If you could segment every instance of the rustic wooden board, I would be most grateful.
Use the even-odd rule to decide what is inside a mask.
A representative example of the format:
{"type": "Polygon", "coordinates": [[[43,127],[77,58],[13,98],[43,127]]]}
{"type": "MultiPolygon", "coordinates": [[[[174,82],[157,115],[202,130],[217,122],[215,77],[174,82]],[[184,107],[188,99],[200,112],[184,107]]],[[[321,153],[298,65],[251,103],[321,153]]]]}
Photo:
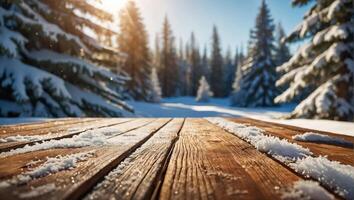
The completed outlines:
{"type": "MultiPolygon", "coordinates": [[[[41,151],[30,153],[16,155],[9,157],[0,158],[0,179],[8,178],[16,175],[27,171],[27,164],[33,160],[40,160],[45,161],[47,157],[54,157],[58,155],[66,155],[72,153],[79,153],[83,148],[75,149],[70,148],[68,149],[56,149],[41,151]]],[[[116,131],[118,131],[122,134],[136,129],[144,126],[154,121],[154,119],[135,119],[137,120],[130,121],[126,123],[117,124],[117,125],[110,127],[116,131]]],[[[98,128],[94,130],[98,132],[104,128],[98,128]]]]}
{"type": "Polygon", "coordinates": [[[158,187],[158,182],[163,174],[162,175],[162,170],[169,154],[177,138],[184,121],[183,119],[174,119],[155,134],[136,151],[119,165],[116,170],[91,193],[84,199],[136,199],[146,199],[152,196],[154,189],[158,187]]]}
{"type": "Polygon", "coordinates": [[[229,120],[239,123],[243,123],[252,125],[265,130],[267,134],[273,135],[280,138],[284,138],[292,142],[308,148],[317,156],[322,155],[322,156],[327,155],[330,160],[338,161],[344,164],[348,164],[354,166],[354,149],[345,147],[327,144],[323,144],[311,142],[303,142],[292,139],[292,136],[303,133],[308,132],[315,132],[320,133],[331,136],[341,138],[347,141],[354,142],[354,137],[339,135],[332,133],[320,131],[317,131],[290,126],[279,124],[266,122],[258,120],[247,118],[229,118],[229,120]]]}
{"type": "MultiPolygon", "coordinates": [[[[68,119],[60,120],[57,124],[53,121],[49,122],[0,127],[5,133],[0,135],[0,139],[5,136],[26,135],[36,135],[51,136],[39,142],[48,143],[47,139],[67,139],[82,133],[88,135],[106,133],[107,143],[96,145],[74,148],[63,148],[40,150],[6,156],[8,152],[0,153],[0,199],[58,199],[158,199],[280,199],[283,192],[288,189],[297,181],[303,178],[277,161],[258,151],[248,143],[203,119],[138,118],[134,119],[113,119],[84,118],[82,119],[68,119]],[[32,180],[17,184],[6,185],[6,180],[14,180],[50,160],[59,156],[68,156],[79,153],[90,153],[86,159],[76,161],[76,167],[47,174],[32,180]],[[112,171],[109,176],[104,179],[112,171]]],[[[308,148],[317,155],[328,155],[329,159],[352,165],[354,154],[353,149],[333,145],[302,142],[291,140],[293,135],[311,131],[317,131],[245,118],[231,119],[231,121],[253,125],[265,130],[267,134],[286,139],[308,148]]],[[[0,143],[0,150],[7,151],[27,144],[34,145],[33,143],[0,143]]],[[[341,137],[349,141],[354,141],[352,137],[325,133],[330,136],[341,137]]]]}
{"type": "Polygon", "coordinates": [[[12,133],[16,133],[22,131],[30,131],[28,130],[35,131],[41,129],[47,128],[51,128],[61,126],[66,124],[70,124],[81,123],[85,121],[91,121],[99,119],[97,118],[62,118],[62,119],[46,121],[42,122],[37,122],[20,124],[8,125],[0,125],[0,135],[12,133]]]}
{"type": "MultiPolygon", "coordinates": [[[[148,140],[151,136],[168,123],[171,119],[158,119],[156,120],[150,120],[151,123],[145,123],[145,125],[114,137],[107,140],[110,142],[115,142],[116,144],[109,145],[98,147],[88,147],[73,149],[61,149],[58,151],[48,150],[22,154],[17,155],[7,158],[7,162],[13,162],[9,159],[12,159],[23,162],[23,160],[30,161],[29,157],[38,157],[40,154],[42,159],[49,154],[51,156],[73,153],[77,151],[83,152],[94,151],[94,157],[90,158],[85,161],[77,163],[77,167],[70,170],[63,171],[30,181],[29,184],[21,185],[12,185],[8,187],[0,187],[0,194],[7,194],[7,199],[18,199],[21,194],[27,194],[39,187],[50,184],[55,184],[55,188],[51,191],[42,195],[28,198],[31,199],[77,199],[83,195],[89,190],[101,179],[120,163],[124,159],[131,153],[148,140]]],[[[0,164],[4,162],[4,160],[0,160],[0,164]]],[[[126,125],[128,123],[123,123],[122,126],[126,125]]],[[[132,129],[132,124],[129,128],[132,129]]]]}
{"type": "Polygon", "coordinates": [[[181,131],[172,153],[159,195],[159,199],[280,199],[281,191],[288,187],[301,178],[265,155],[261,153],[247,143],[231,134],[202,119],[187,119],[181,131]]]}
{"type": "Polygon", "coordinates": [[[45,141],[53,139],[59,139],[67,137],[71,137],[85,131],[106,127],[112,126],[118,124],[127,122],[133,120],[126,118],[127,119],[120,118],[120,119],[92,120],[74,123],[64,124],[58,127],[58,126],[46,128],[39,129],[35,131],[31,130],[22,131],[18,132],[14,132],[10,134],[4,134],[0,139],[3,139],[12,136],[19,136],[17,135],[26,136],[32,136],[36,135],[45,136],[45,138],[33,140],[34,141],[17,141],[2,143],[0,141],[0,152],[9,151],[9,150],[22,147],[26,145],[31,145],[38,142],[45,141]]]}

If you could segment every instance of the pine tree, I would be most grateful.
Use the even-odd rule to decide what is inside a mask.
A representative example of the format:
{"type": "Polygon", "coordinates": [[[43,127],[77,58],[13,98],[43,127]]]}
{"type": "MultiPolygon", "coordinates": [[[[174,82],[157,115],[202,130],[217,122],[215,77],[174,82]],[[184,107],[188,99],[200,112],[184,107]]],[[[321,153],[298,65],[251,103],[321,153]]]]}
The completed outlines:
{"type": "Polygon", "coordinates": [[[158,77],[156,68],[153,68],[151,72],[150,78],[151,86],[150,93],[148,98],[150,102],[157,103],[161,101],[161,94],[162,94],[160,85],[158,77]]]}
{"type": "Polygon", "coordinates": [[[185,57],[185,50],[183,41],[180,38],[180,42],[178,52],[179,52],[177,57],[178,57],[177,61],[178,65],[178,72],[179,72],[178,76],[178,80],[176,92],[176,96],[188,95],[188,79],[187,75],[188,71],[188,65],[187,61],[185,57]]]}
{"type": "Polygon", "coordinates": [[[160,43],[160,39],[158,34],[156,34],[155,37],[155,45],[153,55],[153,64],[157,70],[158,71],[160,71],[161,65],[160,67],[161,57],[161,52],[160,43]]]}
{"type": "Polygon", "coordinates": [[[202,58],[201,62],[202,68],[202,75],[206,77],[207,80],[209,80],[210,75],[209,62],[207,53],[207,49],[205,45],[202,58]]]}
{"type": "Polygon", "coordinates": [[[235,79],[236,67],[232,60],[231,51],[229,47],[226,53],[224,64],[224,76],[225,84],[224,86],[225,96],[229,96],[229,95],[232,91],[232,85],[235,79]]]}
{"type": "Polygon", "coordinates": [[[178,82],[178,76],[179,72],[178,71],[178,67],[177,54],[174,42],[174,37],[169,23],[167,18],[166,16],[163,24],[162,37],[162,45],[161,58],[160,67],[161,65],[160,77],[162,85],[162,88],[163,96],[169,97],[175,95],[178,82]]]}
{"type": "MultiPolygon", "coordinates": [[[[287,102],[303,94],[303,91],[311,90],[311,93],[295,108],[290,117],[316,118],[342,120],[353,120],[354,116],[354,48],[354,13],[352,0],[323,0],[321,1],[316,1],[310,10],[304,17],[303,21],[298,27],[287,39],[288,43],[306,39],[309,41],[300,48],[288,62],[277,68],[281,72],[285,72],[281,79],[277,81],[277,85],[290,84],[289,88],[275,99],[278,102],[287,102]]],[[[311,2],[307,0],[294,0],[294,6],[301,6],[311,2]]]]}
{"type": "Polygon", "coordinates": [[[216,26],[213,27],[212,42],[212,51],[210,65],[211,65],[210,80],[210,85],[215,97],[220,97],[224,96],[224,83],[223,74],[223,59],[221,54],[220,39],[217,30],[216,26]]]}
{"type": "Polygon", "coordinates": [[[185,45],[185,72],[186,90],[186,95],[193,95],[192,92],[192,74],[191,59],[191,55],[192,49],[191,51],[191,46],[188,41],[185,45]]]}
{"type": "Polygon", "coordinates": [[[283,41],[282,40],[286,35],[284,30],[281,24],[279,23],[276,28],[275,40],[276,42],[274,57],[275,64],[279,66],[288,61],[290,58],[291,57],[289,48],[287,44],[283,41]]]}
{"type": "Polygon", "coordinates": [[[104,11],[97,8],[92,4],[85,1],[56,1],[19,0],[15,1],[1,1],[0,8],[0,116],[31,116],[52,117],[75,116],[121,116],[132,110],[122,100],[125,95],[123,85],[127,78],[113,73],[103,66],[113,69],[118,73],[122,72],[116,64],[122,58],[119,53],[87,35],[83,28],[88,28],[99,38],[107,40],[116,33],[82,16],[82,14],[88,14],[106,22],[111,22],[114,18],[104,11]]]}
{"type": "Polygon", "coordinates": [[[189,59],[191,74],[190,73],[191,83],[191,95],[195,96],[197,92],[199,79],[201,78],[203,72],[202,69],[200,53],[199,48],[198,46],[193,32],[191,33],[190,44],[190,54],[189,59]]]}
{"type": "Polygon", "coordinates": [[[251,33],[247,59],[242,67],[242,77],[241,84],[238,91],[235,91],[233,99],[242,99],[242,101],[232,102],[233,105],[254,107],[255,106],[270,106],[274,105],[273,100],[277,94],[277,90],[275,86],[276,75],[275,66],[272,55],[274,50],[273,41],[274,40],[273,35],[274,26],[271,19],[270,12],[264,0],[263,0],[256,20],[255,28],[251,30],[251,33]]]}
{"type": "Polygon", "coordinates": [[[235,61],[234,60],[236,67],[235,78],[233,83],[232,86],[233,91],[231,95],[231,99],[232,105],[239,105],[241,104],[243,100],[242,98],[238,98],[237,93],[241,88],[241,83],[243,75],[242,70],[242,68],[244,60],[243,48],[241,47],[240,51],[236,50],[235,61]]]}
{"type": "Polygon", "coordinates": [[[196,97],[196,101],[199,102],[208,102],[210,98],[213,94],[210,90],[210,87],[205,77],[206,76],[202,76],[200,80],[199,81],[199,85],[196,97]]]}
{"type": "Polygon", "coordinates": [[[122,65],[123,68],[128,74],[131,78],[127,84],[127,88],[133,98],[137,100],[147,100],[151,83],[149,83],[150,79],[149,77],[151,73],[151,61],[150,54],[148,46],[148,37],[138,8],[133,0],[128,0],[125,7],[120,11],[120,32],[118,36],[117,42],[119,47],[120,52],[124,53],[127,56],[122,65]]]}

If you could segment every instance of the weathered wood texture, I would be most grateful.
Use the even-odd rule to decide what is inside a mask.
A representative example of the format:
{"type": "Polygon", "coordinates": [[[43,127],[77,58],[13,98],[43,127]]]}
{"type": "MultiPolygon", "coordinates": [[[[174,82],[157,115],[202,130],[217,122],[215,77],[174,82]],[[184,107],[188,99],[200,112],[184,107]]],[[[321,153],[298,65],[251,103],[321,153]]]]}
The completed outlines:
{"type": "MultiPolygon", "coordinates": [[[[136,199],[280,199],[283,192],[291,187],[295,181],[302,180],[303,178],[264,154],[258,151],[246,142],[203,119],[161,118],[115,119],[84,118],[80,119],[63,119],[56,121],[6,126],[0,126],[0,185],[0,199],[136,199]],[[35,140],[11,141],[8,137],[31,136],[35,140]],[[87,139],[96,135],[103,136],[105,141],[93,140],[89,143],[85,143],[87,139]],[[74,146],[49,146],[54,143],[62,141],[74,146]],[[84,155],[84,158],[75,158],[79,155],[84,155]]],[[[238,123],[245,123],[264,129],[267,134],[290,140],[308,148],[317,155],[328,155],[329,159],[336,160],[353,166],[353,149],[325,144],[309,143],[294,141],[291,137],[296,134],[307,132],[311,130],[265,122],[244,118],[229,119],[238,123]]],[[[354,141],[352,137],[334,135],[349,141],[354,141]]]]}
{"type": "Polygon", "coordinates": [[[340,162],[344,164],[348,164],[354,166],[354,151],[353,147],[347,147],[339,146],[331,144],[326,144],[314,142],[303,142],[294,140],[292,137],[298,134],[302,134],[308,132],[314,132],[335,137],[341,138],[347,141],[354,143],[354,139],[353,137],[326,132],[307,129],[286,125],[261,121],[247,118],[237,118],[233,119],[228,119],[238,123],[243,123],[258,127],[265,130],[269,134],[280,138],[284,138],[292,142],[308,148],[316,155],[318,156],[322,155],[323,156],[327,155],[330,160],[335,160],[340,162]]]}
{"type": "Polygon", "coordinates": [[[302,179],[263,154],[259,152],[247,143],[215,126],[203,119],[187,119],[181,131],[179,139],[176,143],[171,159],[169,163],[160,194],[161,199],[280,199],[280,190],[290,186],[293,182],[302,179]]]}

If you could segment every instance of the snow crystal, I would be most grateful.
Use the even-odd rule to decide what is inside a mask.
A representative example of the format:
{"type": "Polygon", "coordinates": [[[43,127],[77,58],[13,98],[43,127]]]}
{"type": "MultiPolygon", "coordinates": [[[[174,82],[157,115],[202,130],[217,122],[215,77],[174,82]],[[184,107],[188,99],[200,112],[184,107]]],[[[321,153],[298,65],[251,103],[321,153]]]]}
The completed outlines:
{"type": "Polygon", "coordinates": [[[292,168],[299,173],[312,178],[333,189],[339,195],[347,199],[353,199],[354,195],[354,167],[347,165],[343,165],[336,161],[331,161],[324,157],[308,157],[301,159],[299,159],[295,162],[288,165],[292,168]]]}
{"type": "Polygon", "coordinates": [[[282,194],[282,199],[303,199],[322,200],[330,200],[335,199],[334,196],[327,191],[318,184],[318,182],[313,181],[301,180],[296,182],[295,182],[292,188],[288,191],[282,194]]]}
{"type": "Polygon", "coordinates": [[[265,135],[265,131],[256,127],[248,126],[228,121],[228,120],[220,118],[207,118],[211,123],[215,124],[228,131],[245,140],[250,143],[260,151],[277,157],[279,156],[291,159],[302,158],[308,155],[312,155],[309,149],[301,147],[301,146],[294,143],[290,143],[287,139],[280,139],[277,137],[265,135]]]}
{"type": "Polygon", "coordinates": [[[21,135],[11,136],[3,138],[0,138],[0,143],[13,142],[29,142],[41,140],[47,139],[53,137],[50,134],[48,135],[32,135],[34,136],[28,135],[21,135]]]}
{"type": "Polygon", "coordinates": [[[55,190],[56,189],[56,185],[54,183],[50,183],[50,184],[43,185],[38,187],[30,188],[32,189],[28,192],[24,193],[20,193],[19,196],[21,198],[34,198],[51,192],[55,190]]]}
{"type": "Polygon", "coordinates": [[[7,157],[13,155],[42,150],[60,148],[76,148],[88,146],[99,146],[110,143],[107,139],[120,134],[119,128],[107,127],[105,128],[101,128],[97,130],[89,130],[81,133],[70,138],[65,138],[58,140],[54,140],[45,141],[41,143],[37,143],[33,145],[27,145],[24,147],[11,150],[11,151],[0,153],[0,158],[7,157]]]}
{"type": "Polygon", "coordinates": [[[347,146],[352,147],[353,145],[353,143],[347,141],[341,138],[336,137],[332,137],[327,135],[316,133],[311,132],[307,132],[303,134],[299,134],[292,137],[293,139],[298,141],[313,142],[321,142],[331,144],[335,144],[347,146]]]}
{"type": "Polygon", "coordinates": [[[93,156],[94,156],[94,151],[88,151],[90,152],[72,154],[63,156],[50,157],[42,164],[37,167],[19,175],[9,180],[5,180],[4,182],[0,184],[4,187],[12,185],[20,185],[25,184],[33,180],[59,172],[59,171],[68,170],[72,169],[76,167],[78,162],[80,162],[84,161],[93,156]]]}

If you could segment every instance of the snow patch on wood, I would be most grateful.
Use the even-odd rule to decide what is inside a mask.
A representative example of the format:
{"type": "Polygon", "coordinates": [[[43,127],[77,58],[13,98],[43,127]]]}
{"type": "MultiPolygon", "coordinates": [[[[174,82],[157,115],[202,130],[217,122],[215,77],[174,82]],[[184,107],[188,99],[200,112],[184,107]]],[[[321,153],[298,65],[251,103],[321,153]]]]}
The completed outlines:
{"type": "Polygon", "coordinates": [[[282,198],[283,199],[287,200],[288,199],[303,199],[324,200],[330,200],[335,199],[334,196],[321,187],[318,183],[314,181],[301,180],[296,182],[295,182],[293,187],[289,190],[283,193],[282,198]]]}
{"type": "Polygon", "coordinates": [[[353,143],[347,141],[341,138],[336,137],[332,137],[327,135],[311,132],[307,132],[303,134],[299,134],[292,137],[294,140],[306,142],[314,142],[330,144],[336,145],[343,146],[353,147],[353,143]]]}
{"type": "Polygon", "coordinates": [[[250,143],[260,151],[268,154],[279,161],[287,165],[299,173],[312,179],[316,180],[323,185],[334,190],[335,193],[346,199],[353,199],[354,193],[354,167],[342,164],[336,161],[331,161],[324,157],[312,157],[313,153],[308,149],[296,144],[291,143],[287,140],[282,140],[278,138],[264,135],[265,131],[259,128],[232,122],[222,118],[206,118],[212,123],[232,133],[250,143]],[[265,148],[260,148],[260,144],[264,144],[265,148]]]}

